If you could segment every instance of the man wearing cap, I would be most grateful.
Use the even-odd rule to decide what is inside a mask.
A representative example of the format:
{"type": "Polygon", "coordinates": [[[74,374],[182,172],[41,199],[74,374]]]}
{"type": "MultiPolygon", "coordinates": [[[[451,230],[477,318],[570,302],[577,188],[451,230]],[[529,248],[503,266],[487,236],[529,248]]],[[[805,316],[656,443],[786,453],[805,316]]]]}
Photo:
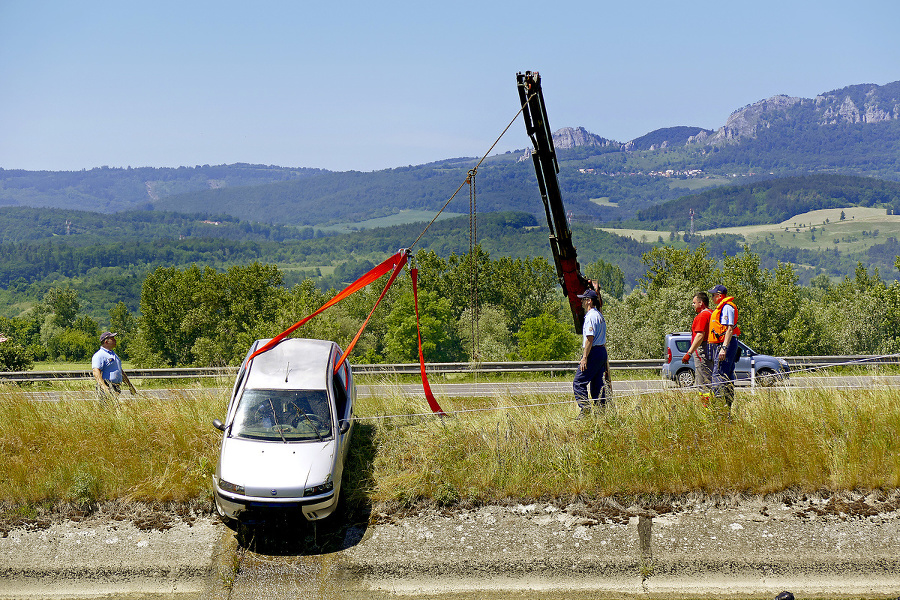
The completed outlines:
{"type": "Polygon", "coordinates": [[[691,345],[682,358],[682,363],[687,364],[693,356],[695,369],[695,383],[699,390],[700,396],[704,404],[708,404],[709,394],[709,388],[713,366],[713,361],[708,351],[709,325],[712,311],[708,308],[709,300],[707,292],[700,291],[692,298],[692,305],[696,313],[691,329],[692,335],[691,345]]]}
{"type": "Polygon", "coordinates": [[[114,350],[116,346],[116,333],[104,332],[100,337],[100,349],[92,356],[92,371],[97,384],[97,389],[101,399],[105,399],[110,396],[115,397],[121,392],[121,386],[123,382],[128,386],[132,395],[137,392],[124,372],[121,361],[114,350]]]}
{"type": "Polygon", "coordinates": [[[727,295],[727,288],[719,283],[708,291],[715,307],[710,317],[708,342],[709,346],[709,355],[713,362],[712,381],[712,389],[716,396],[724,399],[730,410],[734,397],[734,371],[738,346],[736,338],[741,332],[737,325],[738,311],[733,297],[727,295]]]}
{"type": "Polygon", "coordinates": [[[606,338],[606,324],[601,312],[602,300],[595,290],[589,289],[577,297],[582,298],[582,305],[585,311],[585,318],[583,328],[583,339],[582,356],[574,379],[573,386],[576,403],[580,410],[576,418],[580,419],[590,415],[592,402],[602,407],[606,402],[606,391],[604,386],[608,357],[605,344],[606,338]],[[590,386],[590,401],[588,397],[588,386],[590,386]]]}

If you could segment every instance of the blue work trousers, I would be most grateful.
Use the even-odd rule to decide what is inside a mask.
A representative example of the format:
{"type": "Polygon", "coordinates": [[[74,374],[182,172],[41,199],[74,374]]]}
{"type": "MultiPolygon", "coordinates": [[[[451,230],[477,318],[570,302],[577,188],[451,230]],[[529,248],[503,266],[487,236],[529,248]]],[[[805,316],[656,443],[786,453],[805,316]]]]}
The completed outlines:
{"type": "Polygon", "coordinates": [[[711,384],[712,390],[716,397],[724,400],[730,408],[734,399],[734,384],[735,378],[734,374],[738,345],[736,340],[733,336],[729,344],[726,348],[726,354],[724,359],[720,359],[720,351],[723,346],[722,344],[709,344],[709,349],[710,357],[713,361],[713,367],[711,379],[711,384]]]}
{"type": "Polygon", "coordinates": [[[586,368],[583,372],[579,367],[576,373],[573,383],[573,387],[576,403],[581,408],[590,408],[592,399],[594,404],[605,405],[607,398],[607,391],[605,385],[605,377],[608,359],[606,345],[597,345],[592,348],[588,356],[586,368]],[[588,388],[590,388],[590,401],[588,397],[588,388]]]}

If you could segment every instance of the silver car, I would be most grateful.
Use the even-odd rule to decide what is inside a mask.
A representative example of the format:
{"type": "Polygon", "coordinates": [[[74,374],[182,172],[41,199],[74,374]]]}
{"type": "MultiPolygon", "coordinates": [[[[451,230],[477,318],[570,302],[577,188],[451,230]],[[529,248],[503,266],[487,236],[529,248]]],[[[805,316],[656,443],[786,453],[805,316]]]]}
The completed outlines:
{"type": "MultiPolygon", "coordinates": [[[[789,377],[790,371],[788,363],[783,359],[758,353],[738,339],[738,358],[736,362],[734,375],[736,381],[749,381],[751,377],[751,369],[755,368],[757,383],[764,386],[770,386],[789,377]]],[[[681,387],[692,387],[695,383],[695,357],[691,357],[688,363],[682,363],[681,359],[690,347],[692,336],[691,332],[677,332],[666,334],[665,339],[666,356],[661,372],[663,378],[675,381],[681,387]]]]}
{"type": "Polygon", "coordinates": [[[338,502],[341,480],[353,428],[353,408],[356,392],[350,365],[346,362],[334,372],[342,350],[332,341],[289,338],[251,360],[249,356],[269,340],[258,340],[252,344],[236,378],[225,422],[215,419],[213,425],[224,433],[213,483],[217,511],[223,518],[249,523],[260,521],[277,510],[298,510],[310,521],[325,518],[333,512],[338,502]]]}

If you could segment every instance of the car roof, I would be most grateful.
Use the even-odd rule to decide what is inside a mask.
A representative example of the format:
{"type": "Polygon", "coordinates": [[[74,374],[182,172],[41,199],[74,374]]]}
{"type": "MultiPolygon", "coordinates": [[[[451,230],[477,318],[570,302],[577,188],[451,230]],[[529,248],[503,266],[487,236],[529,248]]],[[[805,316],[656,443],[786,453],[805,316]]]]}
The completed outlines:
{"type": "MultiPolygon", "coordinates": [[[[251,361],[246,377],[245,388],[270,389],[326,389],[331,379],[331,353],[340,350],[333,341],[295,338],[287,338],[271,349],[257,356],[251,361]]],[[[250,354],[270,340],[262,339],[255,342],[251,348],[250,354]]]]}

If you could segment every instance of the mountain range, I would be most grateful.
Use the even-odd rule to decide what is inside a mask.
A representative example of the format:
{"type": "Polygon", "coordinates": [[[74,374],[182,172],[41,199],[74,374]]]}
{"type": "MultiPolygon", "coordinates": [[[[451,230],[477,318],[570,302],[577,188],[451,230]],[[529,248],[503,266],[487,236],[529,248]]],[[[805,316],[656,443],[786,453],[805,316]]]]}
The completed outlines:
{"type": "MultiPolygon", "coordinates": [[[[900,181],[900,81],[880,86],[872,84],[854,85],[808,99],[777,95],[736,110],[717,131],[685,126],[663,128],[627,142],[612,141],[578,127],[558,129],[554,135],[559,159],[562,196],[574,221],[617,221],[634,217],[639,211],[699,191],[723,185],[782,176],[833,173],[900,181]]],[[[308,227],[364,227],[369,219],[393,217],[398,223],[440,210],[478,160],[465,157],[374,172],[339,172],[315,169],[243,164],[170,168],[98,168],[74,172],[41,172],[0,169],[0,206],[52,207],[110,213],[128,210],[159,210],[230,216],[249,221],[308,227]]],[[[523,149],[489,157],[477,172],[477,207],[484,212],[516,210],[544,216],[527,150],[523,149]]],[[[448,213],[468,213],[468,193],[447,204],[448,213]]]]}

